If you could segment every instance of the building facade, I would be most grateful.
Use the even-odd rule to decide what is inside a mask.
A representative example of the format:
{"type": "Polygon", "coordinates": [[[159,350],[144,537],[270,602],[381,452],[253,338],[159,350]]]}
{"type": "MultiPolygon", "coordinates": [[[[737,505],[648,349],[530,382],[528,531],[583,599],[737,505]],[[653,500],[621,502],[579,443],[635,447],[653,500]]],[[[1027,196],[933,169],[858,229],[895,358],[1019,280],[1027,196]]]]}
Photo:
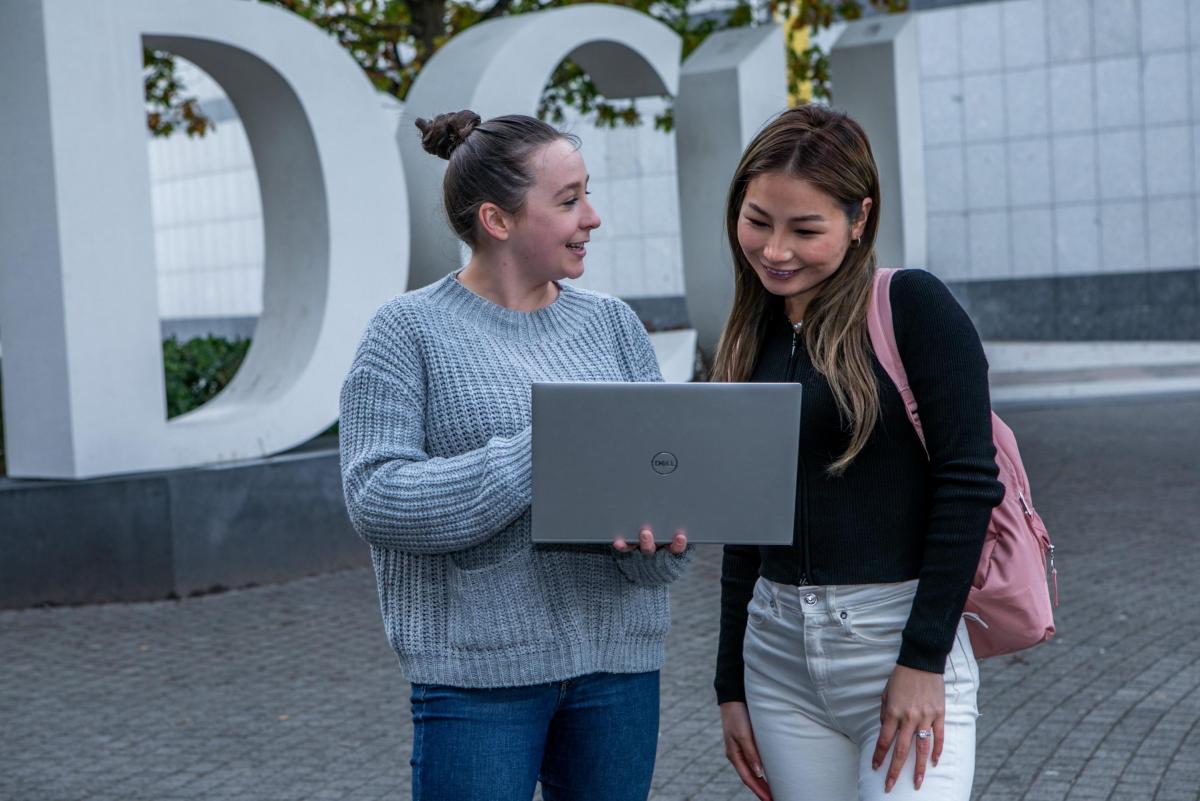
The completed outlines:
{"type": "MultiPolygon", "coordinates": [[[[1200,6],[1183,0],[1009,0],[965,3],[913,0],[918,35],[927,204],[928,262],[925,266],[948,282],[970,311],[985,338],[997,340],[1200,340],[1200,6]]],[[[183,136],[149,140],[159,278],[159,300],[165,331],[185,336],[206,331],[248,336],[261,306],[262,260],[261,216],[252,158],[234,109],[215,83],[191,67],[191,87],[217,125],[215,135],[190,140],[183,136]]],[[[644,126],[602,131],[578,119],[565,126],[581,137],[603,226],[595,233],[582,285],[624,297],[656,329],[687,326],[673,137],[649,125],[662,100],[643,100],[644,126]]]]}

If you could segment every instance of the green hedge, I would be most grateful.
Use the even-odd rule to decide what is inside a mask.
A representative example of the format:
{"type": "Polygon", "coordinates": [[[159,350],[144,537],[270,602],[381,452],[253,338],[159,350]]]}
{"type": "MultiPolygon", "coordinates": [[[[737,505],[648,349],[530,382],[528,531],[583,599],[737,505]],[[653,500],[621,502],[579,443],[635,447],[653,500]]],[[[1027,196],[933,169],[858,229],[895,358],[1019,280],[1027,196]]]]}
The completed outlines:
{"type": "Polygon", "coordinates": [[[163,356],[168,420],[199,407],[210,400],[229,383],[240,366],[250,346],[250,339],[230,340],[213,336],[192,339],[181,343],[173,336],[163,341],[163,356]]]}

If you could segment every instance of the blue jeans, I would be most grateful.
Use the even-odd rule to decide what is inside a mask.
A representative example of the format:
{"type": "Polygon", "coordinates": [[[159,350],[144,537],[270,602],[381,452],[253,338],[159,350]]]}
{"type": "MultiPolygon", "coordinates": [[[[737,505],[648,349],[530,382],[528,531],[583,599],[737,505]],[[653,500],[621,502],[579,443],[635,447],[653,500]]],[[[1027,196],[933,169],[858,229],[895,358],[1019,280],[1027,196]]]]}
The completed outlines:
{"type": "Polygon", "coordinates": [[[544,801],[645,801],[648,795],[656,754],[659,713],[659,672],[636,674],[595,673],[560,682],[510,688],[472,689],[418,683],[412,687],[413,742],[412,787],[414,801],[530,801],[540,778],[544,801]]]}

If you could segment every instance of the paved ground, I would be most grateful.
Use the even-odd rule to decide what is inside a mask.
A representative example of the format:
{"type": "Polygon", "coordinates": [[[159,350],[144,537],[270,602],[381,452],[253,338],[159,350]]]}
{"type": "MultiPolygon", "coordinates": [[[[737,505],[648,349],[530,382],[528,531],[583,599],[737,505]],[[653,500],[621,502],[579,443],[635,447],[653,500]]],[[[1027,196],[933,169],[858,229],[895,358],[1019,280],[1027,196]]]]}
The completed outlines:
{"type": "MultiPolygon", "coordinates": [[[[172,602],[0,612],[0,801],[408,799],[408,692],[384,643],[370,571],[354,570],[274,586],[172,602]]],[[[1200,396],[1018,409],[1005,415],[1021,439],[1038,503],[1058,544],[1062,597],[1059,638],[1025,655],[984,663],[976,801],[1197,801],[1200,797],[1200,409],[1200,396]]],[[[711,687],[719,553],[709,548],[674,594],[675,623],[664,678],[663,727],[654,796],[655,800],[749,798],[724,762],[711,687]]]]}

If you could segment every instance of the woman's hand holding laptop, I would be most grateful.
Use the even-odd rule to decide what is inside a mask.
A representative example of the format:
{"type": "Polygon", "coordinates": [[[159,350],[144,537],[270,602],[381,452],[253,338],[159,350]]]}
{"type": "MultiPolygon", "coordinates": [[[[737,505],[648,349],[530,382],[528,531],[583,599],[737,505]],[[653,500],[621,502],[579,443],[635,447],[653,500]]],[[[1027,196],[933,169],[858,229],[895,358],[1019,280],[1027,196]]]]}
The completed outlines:
{"type": "Polygon", "coordinates": [[[629,553],[638,548],[646,556],[652,556],[659,547],[666,547],[671,554],[680,555],[687,549],[687,535],[682,531],[677,531],[669,544],[662,546],[657,546],[651,529],[647,527],[641,530],[639,534],[639,542],[635,544],[629,543],[622,537],[618,537],[613,540],[613,548],[622,553],[629,553]]]}

